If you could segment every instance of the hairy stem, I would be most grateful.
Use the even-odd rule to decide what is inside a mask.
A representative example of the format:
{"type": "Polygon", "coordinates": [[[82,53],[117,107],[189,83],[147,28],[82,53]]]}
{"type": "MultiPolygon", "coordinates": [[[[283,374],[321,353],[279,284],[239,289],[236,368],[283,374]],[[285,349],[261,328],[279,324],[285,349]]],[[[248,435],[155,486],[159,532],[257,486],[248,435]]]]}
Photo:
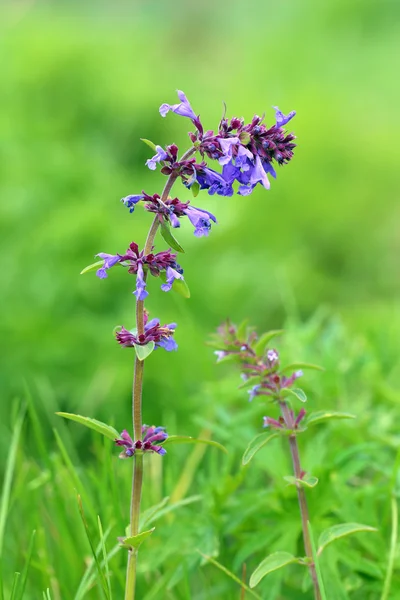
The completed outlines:
{"type": "MultiPolygon", "coordinates": [[[[136,536],[139,532],[139,525],[140,507],[143,479],[143,454],[139,453],[135,453],[134,458],[130,514],[130,536],[136,536]]],[[[135,441],[142,438],[142,397],[143,381],[144,361],[140,361],[136,355],[134,365],[134,371],[132,397],[132,414],[134,438],[135,441]]],[[[135,596],[137,563],[137,559],[138,551],[135,549],[129,550],[126,583],[125,600],[134,600],[135,596]]],[[[159,216],[156,214],[149,230],[144,247],[144,255],[149,254],[152,250],[160,222],[159,216]]],[[[140,300],[136,300],[136,323],[138,335],[143,334],[145,325],[144,318],[144,302],[140,300]]],[[[177,173],[172,173],[168,178],[164,188],[160,199],[160,203],[164,203],[168,199],[169,193],[178,177],[177,173]]],[[[185,160],[191,156],[197,149],[191,147],[182,157],[180,160],[185,160]]],[[[146,271],[143,278],[147,277],[146,271]]]]}
{"type": "MultiPolygon", "coordinates": [[[[314,594],[315,600],[321,600],[321,594],[314,561],[313,559],[312,546],[308,525],[310,520],[304,487],[298,483],[296,485],[302,525],[304,545],[306,555],[309,560],[309,567],[314,589],[314,594]]],[[[294,434],[289,436],[289,442],[295,478],[301,480],[303,474],[300,461],[299,450],[296,435],[294,434]]],[[[294,418],[286,402],[281,399],[280,406],[283,418],[288,429],[294,429],[294,418]]]]}

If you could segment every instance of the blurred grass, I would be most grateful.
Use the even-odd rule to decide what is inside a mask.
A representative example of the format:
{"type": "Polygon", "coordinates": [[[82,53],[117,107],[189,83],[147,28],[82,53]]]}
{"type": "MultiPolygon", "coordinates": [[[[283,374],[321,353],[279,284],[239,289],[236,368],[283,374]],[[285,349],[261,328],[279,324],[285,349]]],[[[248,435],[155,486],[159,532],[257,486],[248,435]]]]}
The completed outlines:
{"type": "MultiPolygon", "coordinates": [[[[13,569],[34,528],[40,553],[31,594],[51,588],[53,597],[71,598],[78,581],[68,572],[81,572],[85,545],[74,500],[74,477],[62,463],[51,428],[57,426],[73,465],[88,464],[78,471],[92,504],[100,506],[104,529],[115,517],[121,529],[128,491],[113,482],[113,497],[101,497],[91,437],[77,426],[64,425],[53,415],[56,410],[72,411],[110,421],[120,429],[128,423],[132,356],[115,345],[112,335],[114,325],[134,326],[132,282],[117,270],[106,282],[78,274],[97,252],[122,252],[131,240],[144,240],[149,217],[138,210],[131,216],[118,201],[128,193],[160,191],[164,179],[143,166],[150,153],[139,137],[163,144],[175,141],[185,149],[188,121],[170,116],[164,120],[157,113],[161,102],[175,102],[175,88],[184,90],[208,127],[217,126],[225,100],[229,113],[249,118],[264,111],[271,122],[273,105],[299,113],[292,123],[299,140],[293,163],[280,170],[268,193],[259,190],[250,198],[216,198],[200,194],[195,203],[215,213],[219,222],[207,239],[196,240],[188,226],[178,233],[186,252],[181,262],[193,295],[189,301],[157,292],[157,282],[151,282],[150,312],[166,322],[178,320],[178,354],[154,353],[145,374],[145,421],[162,422],[174,433],[193,434],[213,416],[220,440],[231,410],[243,420],[242,400],[222,414],[212,412],[216,399],[203,400],[203,383],[219,377],[204,339],[229,314],[236,322],[247,316],[263,329],[280,327],[288,318],[308,319],[321,306],[327,306],[340,333],[333,326],[316,342],[318,359],[329,370],[318,390],[322,407],[357,410],[359,445],[378,436],[378,456],[366,455],[380,475],[373,475],[354,509],[361,521],[370,501],[372,514],[389,514],[382,486],[393,459],[391,448],[397,446],[400,313],[398,303],[399,210],[397,181],[400,84],[396,76],[400,7],[396,1],[255,2],[247,8],[243,3],[175,2],[53,3],[22,1],[1,4],[0,13],[0,230],[1,308],[0,337],[2,345],[0,443],[2,457],[7,455],[14,397],[26,398],[26,383],[33,399],[10,507],[8,557],[13,569]],[[24,531],[15,530],[22,514],[27,521],[24,531]],[[27,518],[27,512],[33,504],[38,508],[27,518]],[[66,570],[62,556],[72,562],[66,570]]],[[[223,503],[199,530],[212,532],[201,550],[211,556],[223,531],[228,548],[218,560],[230,569],[235,552],[235,521],[244,507],[233,498],[231,530],[223,503]]],[[[337,430],[336,444],[317,437],[307,456],[321,463],[323,452],[329,452],[330,464],[347,439],[337,430]]],[[[340,459],[338,475],[326,472],[325,498],[330,506],[333,481],[339,496],[353,467],[340,459]]],[[[196,486],[213,486],[220,465],[212,459],[198,470],[196,486]]],[[[293,359],[305,359],[308,351],[297,324],[291,333],[293,359]]],[[[293,523],[278,549],[289,550],[297,536],[295,507],[291,505],[293,523]]],[[[217,572],[207,597],[221,597],[229,587],[217,572]]],[[[187,540],[191,539],[192,515],[188,507],[187,540]]],[[[162,486],[171,494],[173,475],[162,486]]],[[[253,490],[247,488],[245,501],[251,505],[253,490]]],[[[186,200],[186,190],[176,187],[177,195],[186,200]]],[[[387,546],[381,538],[379,560],[387,546]]],[[[257,519],[244,525],[250,533],[257,519]]],[[[167,473],[179,468],[166,462],[167,473]]],[[[334,581],[336,565],[332,558],[331,575],[334,581]]],[[[229,468],[238,469],[237,454],[229,468]]],[[[347,588],[358,589],[353,577],[347,588]]],[[[257,486],[266,479],[261,469],[257,486]]],[[[112,475],[104,467],[105,482],[112,475]]]]}

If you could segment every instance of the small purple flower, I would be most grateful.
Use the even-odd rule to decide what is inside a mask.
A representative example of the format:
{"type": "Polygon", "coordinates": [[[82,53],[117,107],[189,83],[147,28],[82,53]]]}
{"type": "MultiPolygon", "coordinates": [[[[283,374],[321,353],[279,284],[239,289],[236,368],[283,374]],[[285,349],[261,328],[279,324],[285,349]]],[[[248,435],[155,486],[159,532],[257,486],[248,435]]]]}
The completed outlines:
{"type": "Polygon", "coordinates": [[[217,357],[217,362],[219,362],[224,358],[227,356],[228,356],[228,352],[224,351],[217,350],[213,352],[217,357]]]}
{"type": "Polygon", "coordinates": [[[285,125],[296,115],[296,111],[291,111],[288,115],[284,115],[279,109],[279,108],[275,106],[274,108],[276,116],[276,124],[279,128],[285,125]]]}
{"type": "Polygon", "coordinates": [[[166,153],[162,147],[157,145],[156,148],[156,153],[152,158],[147,160],[146,164],[150,170],[155,170],[158,163],[167,159],[168,158],[168,154],[166,153]]]}
{"type": "Polygon", "coordinates": [[[250,185],[240,185],[238,192],[241,195],[250,195],[257,183],[261,183],[265,189],[270,189],[270,183],[268,179],[266,171],[265,171],[262,163],[260,157],[257,155],[255,159],[255,162],[238,180],[250,185]]]}
{"type": "Polygon", "coordinates": [[[130,211],[130,213],[133,213],[135,209],[136,204],[145,198],[144,194],[139,194],[141,195],[129,195],[121,199],[121,201],[124,205],[128,207],[130,211]]]}
{"type": "Polygon", "coordinates": [[[303,376],[303,371],[301,370],[297,370],[299,371],[296,371],[288,378],[282,375],[281,388],[286,388],[291,386],[294,382],[294,381],[303,376]]]}
{"type": "Polygon", "coordinates": [[[145,345],[151,341],[155,342],[155,348],[162,348],[168,351],[172,351],[177,350],[178,346],[173,337],[177,324],[173,323],[160,326],[160,321],[156,317],[148,322],[148,314],[145,310],[144,319],[144,333],[139,336],[135,330],[129,331],[123,326],[117,331],[115,335],[118,343],[123,347],[133,347],[136,345],[145,345]]]}
{"type": "Polygon", "coordinates": [[[188,208],[183,211],[188,217],[193,226],[195,227],[194,234],[197,237],[208,236],[209,232],[211,228],[211,221],[217,223],[215,216],[211,213],[202,209],[198,209],[192,206],[188,206],[188,208]]]}
{"type": "Polygon", "coordinates": [[[272,367],[276,365],[279,361],[279,356],[278,352],[274,349],[269,349],[266,354],[269,365],[270,366],[272,367]]]}
{"type": "Polygon", "coordinates": [[[256,384],[258,385],[255,385],[248,391],[249,395],[249,401],[252,401],[258,394],[261,387],[261,384],[256,384]]]}
{"type": "Polygon", "coordinates": [[[241,143],[238,137],[234,137],[230,138],[217,138],[221,147],[222,152],[223,152],[222,156],[217,161],[222,165],[230,163],[233,157],[233,148],[239,146],[237,145],[241,143]]]}
{"type": "Polygon", "coordinates": [[[137,262],[137,269],[136,290],[132,293],[136,296],[137,300],[142,301],[148,296],[148,292],[146,290],[146,282],[144,278],[143,266],[141,262],[137,262]]]}
{"type": "Polygon", "coordinates": [[[275,429],[284,429],[284,422],[282,418],[282,422],[266,416],[264,416],[263,419],[263,427],[271,427],[275,429]]]}
{"type": "Polygon", "coordinates": [[[162,117],[165,117],[169,111],[171,111],[178,115],[187,117],[193,120],[196,120],[196,116],[186,96],[183,91],[177,90],[178,96],[181,102],[177,104],[173,105],[165,103],[161,105],[159,111],[162,117]]]}
{"type": "Polygon", "coordinates": [[[97,276],[102,279],[107,278],[107,273],[106,271],[122,260],[121,259],[120,255],[113,255],[105,253],[100,253],[95,255],[104,260],[104,266],[97,270],[96,275],[97,276]]]}
{"type": "Polygon", "coordinates": [[[161,289],[166,292],[170,291],[175,280],[183,280],[183,275],[180,273],[175,269],[169,266],[166,269],[166,273],[167,279],[165,284],[161,285],[161,289]]]}
{"type": "Polygon", "coordinates": [[[124,447],[124,449],[119,456],[119,457],[124,459],[132,457],[137,451],[146,452],[154,452],[162,455],[166,455],[166,450],[161,445],[168,437],[168,435],[163,427],[159,427],[143,425],[142,428],[142,433],[143,439],[134,441],[126,430],[123,430],[119,438],[115,439],[115,445],[124,447]],[[158,441],[158,444],[153,443],[158,441]]]}

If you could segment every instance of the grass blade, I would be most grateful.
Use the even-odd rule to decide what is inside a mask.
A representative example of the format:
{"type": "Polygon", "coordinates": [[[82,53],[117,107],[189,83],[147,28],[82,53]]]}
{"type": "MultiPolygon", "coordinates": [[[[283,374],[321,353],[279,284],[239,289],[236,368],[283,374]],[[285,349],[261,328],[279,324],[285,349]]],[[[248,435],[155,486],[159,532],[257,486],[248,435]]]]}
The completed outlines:
{"type": "Polygon", "coordinates": [[[100,536],[100,540],[103,557],[103,562],[105,570],[105,574],[108,590],[110,600],[112,600],[112,591],[111,587],[109,567],[108,562],[104,536],[101,521],[98,515],[98,524],[100,536]]]}
{"type": "Polygon", "coordinates": [[[22,408],[18,416],[15,424],[11,442],[5,470],[4,482],[1,495],[0,510],[0,557],[2,554],[5,528],[8,510],[12,481],[15,465],[18,446],[21,431],[25,415],[25,408],[22,408]]]}
{"type": "Polygon", "coordinates": [[[87,522],[84,513],[81,499],[80,495],[77,495],[78,501],[79,510],[89,544],[92,552],[93,558],[95,562],[98,573],[100,583],[107,599],[107,600],[111,600],[109,593],[108,588],[107,582],[102,569],[92,540],[87,522]]]}
{"type": "Polygon", "coordinates": [[[18,586],[20,575],[20,573],[19,572],[15,572],[11,591],[10,600],[16,600],[16,597],[18,586]]]}

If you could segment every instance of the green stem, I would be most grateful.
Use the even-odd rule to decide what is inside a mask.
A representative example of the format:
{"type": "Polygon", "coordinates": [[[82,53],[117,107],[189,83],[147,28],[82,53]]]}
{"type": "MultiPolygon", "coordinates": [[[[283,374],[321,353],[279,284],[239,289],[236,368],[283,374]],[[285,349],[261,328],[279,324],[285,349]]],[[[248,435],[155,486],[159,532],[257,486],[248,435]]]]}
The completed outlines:
{"type": "MultiPolygon", "coordinates": [[[[309,514],[304,487],[297,483],[296,485],[301,518],[305,551],[306,555],[309,560],[309,567],[314,589],[314,594],[315,600],[321,600],[321,593],[313,557],[312,544],[308,524],[309,520],[309,514]]],[[[302,478],[302,471],[300,461],[299,450],[296,435],[294,434],[289,436],[289,442],[295,478],[299,480],[302,478]]],[[[294,428],[293,416],[288,405],[285,401],[281,400],[280,405],[281,410],[286,426],[290,429],[294,428]]]]}
{"type": "MultiPolygon", "coordinates": [[[[135,453],[134,458],[130,514],[130,536],[136,536],[139,532],[139,525],[140,507],[143,479],[143,453],[135,453]]],[[[144,362],[135,357],[132,397],[132,414],[134,438],[135,441],[142,438],[142,397],[144,362]]],[[[138,552],[137,549],[129,550],[128,559],[125,595],[125,600],[134,600],[135,596],[136,583],[137,561],[138,552]]],[[[144,256],[151,252],[154,244],[154,240],[160,224],[159,216],[156,214],[148,233],[143,252],[144,256]]],[[[144,334],[144,301],[136,300],[136,322],[138,335],[144,334]]],[[[172,173],[168,178],[164,188],[160,199],[160,203],[165,203],[174,184],[179,175],[172,173]]],[[[185,160],[191,156],[197,150],[191,147],[182,157],[180,160],[185,160]]],[[[146,271],[143,278],[147,277],[146,271]]]]}

